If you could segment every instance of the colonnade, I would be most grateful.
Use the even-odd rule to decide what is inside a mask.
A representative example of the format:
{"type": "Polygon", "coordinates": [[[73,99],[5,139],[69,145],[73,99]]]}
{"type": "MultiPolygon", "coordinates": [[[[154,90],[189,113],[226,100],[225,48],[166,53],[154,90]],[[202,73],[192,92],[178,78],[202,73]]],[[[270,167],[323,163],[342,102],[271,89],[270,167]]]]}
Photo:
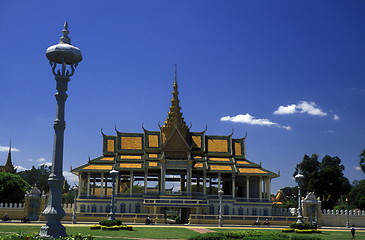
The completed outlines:
{"type": "MultiPolygon", "coordinates": [[[[270,198],[270,191],[271,179],[266,176],[243,176],[235,174],[221,173],[212,173],[205,171],[193,171],[191,168],[179,173],[180,191],[180,195],[214,195],[211,190],[214,186],[218,191],[223,190],[225,195],[235,198],[239,198],[248,201],[255,199],[260,201],[270,198]],[[197,185],[193,192],[192,185],[197,185]],[[207,192],[208,189],[211,191],[207,192]]],[[[155,190],[153,194],[166,195],[171,194],[166,189],[166,184],[170,181],[165,179],[169,177],[170,172],[165,167],[161,167],[160,173],[156,172],[152,174],[146,169],[144,172],[138,171],[120,172],[116,179],[116,184],[117,194],[121,193],[121,177],[127,184],[129,178],[129,191],[122,194],[133,196],[133,186],[135,183],[135,178],[139,178],[138,182],[143,182],[143,194],[150,194],[148,186],[151,179],[157,182],[155,190]]],[[[87,173],[79,173],[79,191],[78,196],[91,197],[89,196],[100,197],[108,196],[112,193],[110,188],[112,180],[111,176],[107,173],[85,172],[87,173]]]]}

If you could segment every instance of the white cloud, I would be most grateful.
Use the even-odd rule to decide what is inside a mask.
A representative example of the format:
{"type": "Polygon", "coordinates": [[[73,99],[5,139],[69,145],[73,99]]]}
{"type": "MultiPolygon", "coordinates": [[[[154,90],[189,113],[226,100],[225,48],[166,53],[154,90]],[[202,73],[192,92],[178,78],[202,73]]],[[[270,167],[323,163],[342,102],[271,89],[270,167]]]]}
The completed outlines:
{"type": "Polygon", "coordinates": [[[341,118],[336,114],[334,114],[333,117],[334,120],[339,120],[341,118]]]}
{"type": "Polygon", "coordinates": [[[26,170],[30,170],[30,169],[20,166],[15,166],[17,170],[17,172],[25,171],[26,170]]]}
{"type": "Polygon", "coordinates": [[[37,165],[40,166],[44,165],[48,167],[52,166],[52,162],[44,162],[37,165]]]}
{"type": "Polygon", "coordinates": [[[78,184],[78,178],[75,174],[65,171],[63,171],[63,175],[67,181],[70,186],[72,187],[73,186],[77,186],[78,184]]]}
{"type": "Polygon", "coordinates": [[[290,104],[292,105],[285,106],[287,107],[281,106],[273,113],[278,115],[283,114],[293,114],[299,112],[296,109],[296,105],[294,104],[290,104]]]}
{"type": "Polygon", "coordinates": [[[228,116],[225,116],[220,119],[222,121],[229,121],[237,123],[249,124],[252,125],[269,126],[273,126],[283,128],[287,130],[291,130],[293,129],[289,126],[283,126],[268,119],[258,119],[248,113],[244,114],[246,115],[240,114],[232,117],[228,116]]]}
{"type": "Polygon", "coordinates": [[[279,107],[273,114],[279,115],[288,114],[302,113],[306,113],[310,115],[319,116],[325,116],[328,114],[327,113],[317,106],[315,102],[312,102],[302,101],[297,104],[293,104],[286,106],[279,106],[279,107]]]}
{"type": "Polygon", "coordinates": [[[361,167],[359,166],[355,166],[354,169],[360,171],[361,171],[361,167]]]}
{"type": "Polygon", "coordinates": [[[38,162],[46,162],[46,159],[44,158],[38,158],[40,159],[34,161],[38,162]]]}
{"type": "MultiPolygon", "coordinates": [[[[8,152],[9,151],[9,147],[4,146],[0,146],[0,152],[8,152]]],[[[19,152],[20,150],[16,148],[11,148],[11,151],[14,152],[19,152]]]]}

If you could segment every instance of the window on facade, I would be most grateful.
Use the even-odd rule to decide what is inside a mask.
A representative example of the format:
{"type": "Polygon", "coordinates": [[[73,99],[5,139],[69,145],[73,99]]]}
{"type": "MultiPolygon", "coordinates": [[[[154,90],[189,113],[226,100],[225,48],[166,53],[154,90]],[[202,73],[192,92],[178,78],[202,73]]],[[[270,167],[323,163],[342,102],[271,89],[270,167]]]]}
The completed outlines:
{"type": "Polygon", "coordinates": [[[120,204],[120,211],[121,213],[125,213],[126,211],[126,205],[127,204],[124,203],[120,204]]]}
{"type": "Polygon", "coordinates": [[[87,212],[90,212],[90,206],[88,204],[87,208],[87,212]]]}
{"type": "Polygon", "coordinates": [[[107,213],[111,212],[110,211],[110,205],[107,205],[105,211],[107,213]]]}
{"type": "Polygon", "coordinates": [[[214,215],[215,211],[214,207],[215,209],[214,205],[210,205],[209,209],[209,213],[210,215],[214,215]]]}
{"type": "Polygon", "coordinates": [[[254,208],[252,210],[252,215],[256,216],[257,214],[257,210],[258,209],[254,208]]]}
{"type": "Polygon", "coordinates": [[[229,207],[230,206],[226,205],[224,207],[224,215],[229,215],[229,207]]]}
{"type": "Polygon", "coordinates": [[[241,206],[238,210],[238,214],[240,215],[244,215],[244,210],[241,206]]]}
{"type": "Polygon", "coordinates": [[[86,207],[83,203],[80,207],[80,212],[85,212],[86,207]]]}
{"type": "Polygon", "coordinates": [[[135,213],[140,213],[140,206],[142,206],[138,203],[136,203],[135,206],[135,213]]]}
{"type": "Polygon", "coordinates": [[[103,207],[101,205],[99,211],[101,214],[103,211],[103,207]]]}
{"type": "Polygon", "coordinates": [[[91,208],[91,212],[97,212],[97,207],[94,203],[91,208]]]}
{"type": "Polygon", "coordinates": [[[264,216],[268,216],[269,214],[268,213],[268,209],[266,208],[264,208],[263,213],[264,216]]]}

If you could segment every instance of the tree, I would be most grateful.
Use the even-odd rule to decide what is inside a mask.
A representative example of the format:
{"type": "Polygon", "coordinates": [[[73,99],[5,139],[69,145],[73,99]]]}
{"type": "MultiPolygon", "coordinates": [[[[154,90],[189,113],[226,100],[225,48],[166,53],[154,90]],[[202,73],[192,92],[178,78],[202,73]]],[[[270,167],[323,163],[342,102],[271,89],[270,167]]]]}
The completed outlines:
{"type": "Polygon", "coordinates": [[[363,149],[362,153],[360,155],[360,161],[359,163],[361,168],[364,173],[365,173],[365,149],[363,149]]]}
{"type": "Polygon", "coordinates": [[[16,203],[23,202],[25,193],[31,189],[31,186],[23,179],[19,176],[18,175],[5,172],[0,172],[0,202],[5,203],[16,203]]]}
{"type": "Polygon", "coordinates": [[[323,158],[321,162],[318,162],[318,155],[313,154],[311,158],[305,155],[303,161],[297,165],[296,170],[293,176],[297,175],[299,168],[304,176],[304,180],[303,185],[301,189],[303,190],[303,195],[309,192],[314,192],[316,196],[318,196],[322,202],[322,209],[332,209],[337,203],[342,195],[347,195],[351,189],[351,185],[348,179],[345,177],[343,172],[345,168],[341,163],[341,159],[337,157],[332,157],[327,155],[323,158]]]}
{"type": "Polygon", "coordinates": [[[51,167],[49,167],[45,165],[41,165],[40,167],[36,168],[33,166],[30,170],[26,170],[18,173],[18,175],[24,179],[26,181],[32,186],[36,185],[38,189],[42,192],[48,193],[47,192],[49,191],[48,178],[49,175],[51,171],[51,167]]]}
{"type": "Polygon", "coordinates": [[[363,210],[365,210],[365,180],[360,180],[362,181],[355,181],[353,182],[353,186],[350,193],[349,194],[349,199],[350,203],[356,206],[356,208],[363,210]]]}
{"type": "Polygon", "coordinates": [[[298,173],[300,168],[301,173],[304,177],[302,186],[301,187],[302,194],[305,193],[309,192],[314,191],[315,185],[314,181],[316,176],[315,176],[319,171],[321,163],[318,160],[318,156],[317,154],[313,154],[309,157],[308,155],[304,155],[303,159],[301,163],[297,164],[296,169],[293,175],[294,178],[298,173]]]}

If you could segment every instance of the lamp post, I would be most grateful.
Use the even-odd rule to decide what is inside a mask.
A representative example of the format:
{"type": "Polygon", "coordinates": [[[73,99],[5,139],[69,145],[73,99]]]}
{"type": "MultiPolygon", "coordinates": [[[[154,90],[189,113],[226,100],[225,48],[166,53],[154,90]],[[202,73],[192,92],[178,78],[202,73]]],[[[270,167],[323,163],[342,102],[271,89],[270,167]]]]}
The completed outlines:
{"type": "Polygon", "coordinates": [[[52,168],[48,180],[50,191],[48,203],[43,213],[47,221],[45,225],[41,227],[40,234],[41,237],[48,237],[55,238],[65,236],[67,235],[65,227],[60,223],[65,213],[61,205],[62,197],[62,187],[64,182],[64,178],[62,174],[63,164],[64,131],[66,126],[64,118],[65,106],[65,102],[68,96],[66,93],[68,83],[82,57],[80,49],[71,45],[67,22],[65,22],[64,27],[62,31],[63,35],[60,39],[59,43],[48,48],[46,52],[46,56],[51,65],[52,71],[56,81],[56,89],[59,91],[55,94],[57,102],[56,118],[54,121],[54,139],[52,163],[52,168]],[[58,64],[61,66],[56,70],[58,64]]]}
{"type": "Polygon", "coordinates": [[[77,203],[76,201],[77,197],[78,189],[79,188],[75,187],[71,190],[73,190],[74,196],[74,203],[73,207],[72,220],[72,224],[76,224],[77,222],[77,203]]]}
{"type": "Polygon", "coordinates": [[[349,213],[348,202],[348,198],[346,198],[346,213],[347,217],[346,222],[346,228],[349,228],[350,224],[349,226],[349,213]]]}
{"type": "Polygon", "coordinates": [[[301,187],[304,177],[299,171],[297,175],[296,174],[295,179],[298,185],[298,207],[297,214],[298,214],[297,218],[297,223],[303,223],[302,209],[301,196],[301,187]]]}
{"type": "Polygon", "coordinates": [[[111,202],[111,206],[109,220],[115,220],[115,181],[117,174],[118,176],[118,171],[117,171],[114,169],[110,171],[110,175],[112,176],[112,187],[111,202]]]}
{"type": "Polygon", "coordinates": [[[222,196],[224,192],[221,190],[218,191],[219,203],[219,212],[218,223],[218,227],[223,227],[222,209],[222,196]]]}

